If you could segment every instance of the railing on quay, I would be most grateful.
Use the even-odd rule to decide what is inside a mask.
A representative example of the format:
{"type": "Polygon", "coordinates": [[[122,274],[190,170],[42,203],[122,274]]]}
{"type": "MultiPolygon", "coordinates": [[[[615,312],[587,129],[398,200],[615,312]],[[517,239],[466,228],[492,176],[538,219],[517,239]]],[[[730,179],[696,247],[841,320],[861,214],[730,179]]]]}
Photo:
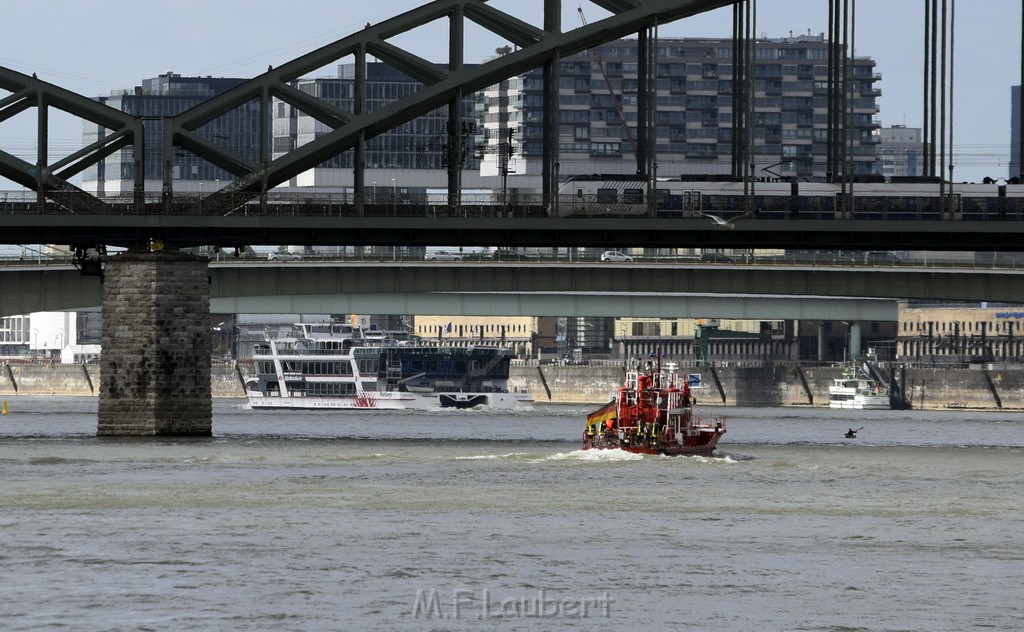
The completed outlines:
{"type": "MultiPolygon", "coordinates": [[[[901,357],[878,361],[878,365],[883,368],[901,368],[923,370],[957,370],[980,369],[997,370],[1024,369],[1024,357],[996,359],[956,355],[945,359],[939,356],[924,358],[901,357]]],[[[792,369],[840,369],[849,365],[851,360],[818,360],[814,359],[794,360],[754,359],[712,359],[699,364],[692,357],[678,358],[663,360],[677,363],[681,371],[695,371],[712,368],[744,368],[759,369],[771,367],[788,367],[792,369]]],[[[611,359],[585,360],[581,363],[570,363],[558,358],[539,359],[514,359],[511,365],[525,367],[554,366],[608,368],[631,369],[628,359],[611,359]]]]}

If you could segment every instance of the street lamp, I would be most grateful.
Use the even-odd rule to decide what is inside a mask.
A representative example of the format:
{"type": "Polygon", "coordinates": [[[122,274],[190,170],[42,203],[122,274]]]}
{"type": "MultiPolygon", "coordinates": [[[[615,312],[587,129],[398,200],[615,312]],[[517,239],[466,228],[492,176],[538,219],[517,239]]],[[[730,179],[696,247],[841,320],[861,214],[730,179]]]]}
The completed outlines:
{"type": "Polygon", "coordinates": [[[393,190],[393,195],[392,193],[393,201],[393,216],[397,216],[397,182],[396,178],[392,178],[393,190]]]}

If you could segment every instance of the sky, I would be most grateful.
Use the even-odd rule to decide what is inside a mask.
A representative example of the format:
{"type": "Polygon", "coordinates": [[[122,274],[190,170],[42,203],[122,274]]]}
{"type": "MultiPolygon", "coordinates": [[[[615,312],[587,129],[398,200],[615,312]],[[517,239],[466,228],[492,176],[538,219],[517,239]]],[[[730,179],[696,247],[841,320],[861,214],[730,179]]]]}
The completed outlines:
{"type": "MultiPolygon", "coordinates": [[[[249,78],[359,30],[367,22],[376,23],[424,3],[406,0],[359,2],[352,0],[151,0],[145,3],[125,0],[3,0],[3,37],[0,41],[0,64],[90,97],[132,87],[168,70],[184,75],[249,78]]],[[[983,176],[1006,177],[1008,170],[1010,135],[1010,88],[1020,83],[1021,0],[988,0],[957,3],[953,141],[955,146],[955,181],[979,181],[983,176]]],[[[922,126],[923,0],[851,0],[856,7],[856,55],[874,58],[882,78],[879,119],[883,125],[922,126]]],[[[820,0],[758,0],[757,35],[775,37],[827,31],[827,2],[820,0]]],[[[660,37],[729,37],[732,9],[725,8],[659,27],[660,37]]],[[[447,60],[446,29],[439,23],[397,37],[394,42],[439,63],[447,60]]],[[[33,155],[35,124],[31,114],[0,123],[0,149],[23,156],[33,155]]],[[[57,117],[51,125],[51,148],[66,155],[81,145],[79,121],[57,117]]],[[[504,42],[479,27],[467,27],[466,62],[482,61],[504,42]]],[[[563,0],[563,31],[580,26],[579,3],[590,23],[609,14],[586,0],[563,0]]],[[[492,0],[492,6],[539,25],[543,0],[492,0]]],[[[10,184],[0,179],[0,189],[17,188],[10,184]]],[[[333,66],[316,75],[326,76],[333,66]]]]}

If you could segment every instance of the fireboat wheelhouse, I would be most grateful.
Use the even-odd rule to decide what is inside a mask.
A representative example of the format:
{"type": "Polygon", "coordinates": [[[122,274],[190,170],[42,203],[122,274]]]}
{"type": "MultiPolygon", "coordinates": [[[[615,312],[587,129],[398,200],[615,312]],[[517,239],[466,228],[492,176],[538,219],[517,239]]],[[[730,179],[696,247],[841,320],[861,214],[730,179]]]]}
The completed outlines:
{"type": "Polygon", "coordinates": [[[725,417],[718,417],[705,421],[692,410],[693,399],[688,382],[678,377],[676,363],[666,363],[664,370],[659,362],[656,369],[649,364],[646,371],[627,371],[624,384],[613,394],[613,400],[588,416],[584,437],[583,449],[617,449],[640,454],[679,456],[711,456],[720,438],[726,431],[725,417]]]}

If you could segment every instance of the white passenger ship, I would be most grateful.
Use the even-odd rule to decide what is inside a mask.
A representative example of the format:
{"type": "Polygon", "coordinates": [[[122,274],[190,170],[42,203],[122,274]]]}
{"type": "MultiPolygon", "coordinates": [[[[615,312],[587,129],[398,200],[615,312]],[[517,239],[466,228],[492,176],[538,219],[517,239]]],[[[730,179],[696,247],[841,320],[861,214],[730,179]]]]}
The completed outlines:
{"type": "Polygon", "coordinates": [[[250,408],[315,409],[411,409],[487,407],[501,409],[529,406],[534,401],[528,392],[510,392],[507,387],[510,357],[505,349],[489,346],[460,347],[392,342],[367,339],[359,326],[340,322],[295,324],[290,337],[268,338],[254,348],[254,374],[246,380],[245,388],[250,408]]]}

